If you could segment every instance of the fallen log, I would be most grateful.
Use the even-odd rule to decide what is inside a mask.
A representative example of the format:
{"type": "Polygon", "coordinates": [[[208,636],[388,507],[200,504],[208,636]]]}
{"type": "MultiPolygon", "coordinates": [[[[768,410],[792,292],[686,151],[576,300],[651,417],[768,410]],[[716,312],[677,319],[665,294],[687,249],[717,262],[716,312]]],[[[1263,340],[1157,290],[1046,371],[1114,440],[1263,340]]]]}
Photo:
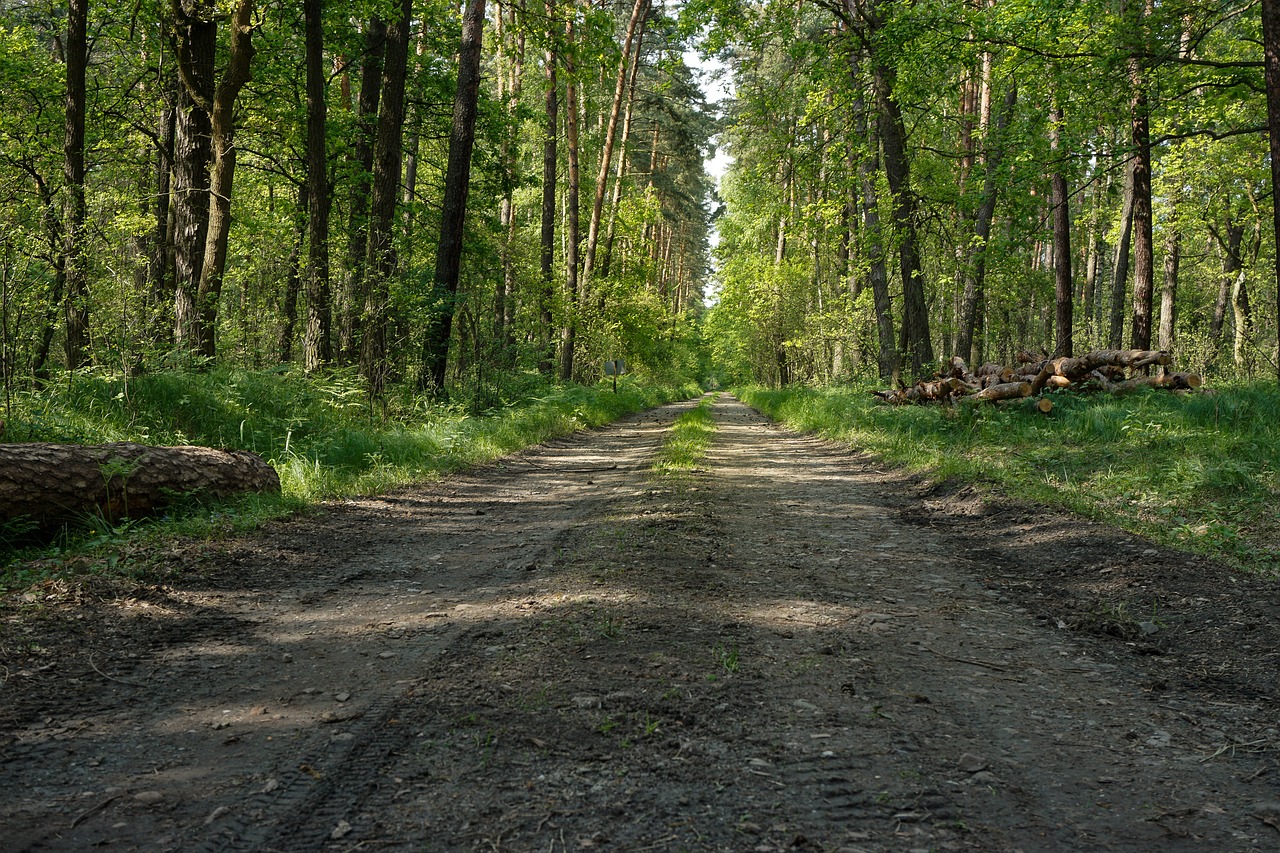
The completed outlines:
{"type": "Polygon", "coordinates": [[[96,514],[110,521],[153,514],[179,500],[194,497],[222,498],[245,492],[280,492],[278,473],[258,455],[247,451],[225,451],[202,447],[159,447],[128,443],[116,443],[91,446],[29,443],[25,444],[0,444],[0,521],[24,519],[42,528],[96,514]]]}
{"type": "Polygon", "coordinates": [[[988,387],[969,396],[973,400],[994,401],[1027,397],[1032,394],[1031,382],[1010,382],[988,387]]]}

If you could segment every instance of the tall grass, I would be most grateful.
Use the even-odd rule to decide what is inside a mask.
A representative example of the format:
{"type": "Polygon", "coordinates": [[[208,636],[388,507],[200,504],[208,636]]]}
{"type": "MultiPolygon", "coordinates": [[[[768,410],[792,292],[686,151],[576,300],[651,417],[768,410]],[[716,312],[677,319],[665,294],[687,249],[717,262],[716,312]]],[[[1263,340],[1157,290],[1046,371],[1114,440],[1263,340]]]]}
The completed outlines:
{"type": "Polygon", "coordinates": [[[1010,494],[1113,522],[1158,541],[1225,558],[1254,572],[1280,573],[1280,390],[1268,383],[1217,388],[1213,393],[1185,396],[1153,391],[1122,396],[1056,393],[1054,411],[1047,417],[1022,404],[884,407],[862,388],[764,390],[747,388],[740,395],[750,404],[796,429],[819,432],[936,478],[958,478],[988,484],[1010,494]]]}
{"type": "MultiPolygon", "coordinates": [[[[696,384],[662,386],[642,384],[630,376],[620,378],[616,395],[604,382],[596,387],[547,385],[535,376],[513,377],[505,401],[480,415],[405,392],[372,406],[358,377],[346,372],[311,378],[295,372],[257,372],[219,369],[205,373],[169,372],[132,377],[85,374],[39,391],[14,394],[6,416],[4,440],[85,443],[129,441],[158,445],[201,445],[258,452],[280,473],[282,493],[279,497],[252,496],[215,507],[189,506],[161,525],[198,535],[214,518],[217,526],[252,526],[328,498],[373,493],[434,478],[573,431],[598,426],[628,413],[700,393],[696,384]]],[[[0,529],[0,563],[15,555],[0,529]]],[[[89,535],[72,530],[60,546],[89,535]]]]}

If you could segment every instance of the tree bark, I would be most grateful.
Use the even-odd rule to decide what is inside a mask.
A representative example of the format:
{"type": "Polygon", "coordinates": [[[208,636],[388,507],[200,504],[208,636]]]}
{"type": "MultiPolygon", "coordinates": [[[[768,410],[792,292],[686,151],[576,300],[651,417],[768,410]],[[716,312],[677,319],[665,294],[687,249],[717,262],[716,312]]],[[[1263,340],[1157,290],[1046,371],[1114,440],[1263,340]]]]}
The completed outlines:
{"type": "Polygon", "coordinates": [[[583,271],[584,278],[588,283],[593,272],[605,197],[608,186],[608,178],[612,169],[613,155],[618,122],[621,112],[632,48],[639,28],[643,30],[643,17],[647,12],[650,0],[635,0],[624,38],[622,52],[619,62],[613,99],[604,140],[596,183],[592,212],[589,223],[583,271]]]}
{"type": "Polygon", "coordinates": [[[1123,344],[1123,336],[1124,299],[1128,276],[1130,247],[1132,231],[1135,193],[1134,186],[1134,163],[1130,162],[1126,168],[1124,188],[1124,199],[1119,224],[1119,234],[1115,251],[1115,261],[1113,265],[1113,277],[1109,308],[1109,323],[1108,346],[1115,350],[1123,344]]]}
{"type": "Polygon", "coordinates": [[[1162,350],[1171,350],[1173,346],[1176,318],[1175,313],[1181,249],[1181,235],[1175,226],[1171,226],[1165,240],[1164,271],[1158,340],[1158,347],[1162,350]]]}
{"type": "Polygon", "coordinates": [[[540,331],[540,347],[539,370],[549,376],[553,368],[553,346],[551,336],[553,324],[555,231],[558,157],[558,98],[556,34],[554,24],[556,9],[554,0],[546,0],[546,15],[548,23],[545,63],[545,112],[546,120],[543,150],[543,169],[540,244],[540,264],[542,289],[539,295],[540,331]]]}
{"type": "MultiPolygon", "coordinates": [[[[981,320],[980,311],[984,298],[987,248],[998,195],[996,175],[1004,156],[1004,134],[1017,102],[1017,87],[1012,85],[1006,93],[995,123],[994,139],[984,136],[984,146],[981,154],[984,176],[982,199],[974,220],[973,244],[966,270],[956,349],[957,355],[975,362],[981,361],[983,353],[975,334],[981,320]]],[[[985,114],[981,119],[984,127],[989,123],[985,114]]],[[[987,95],[983,101],[990,101],[987,95]]]]}
{"type": "Polygon", "coordinates": [[[1055,101],[1050,114],[1050,146],[1055,160],[1051,180],[1051,197],[1056,311],[1055,316],[1056,342],[1055,355],[1061,357],[1073,356],[1073,324],[1074,290],[1072,278],[1067,181],[1062,166],[1061,127],[1064,119],[1062,107],[1055,101]]]}
{"type": "Polygon", "coordinates": [[[358,361],[362,330],[362,310],[367,297],[365,267],[369,229],[369,210],[375,142],[377,134],[382,68],[386,44],[386,24],[376,17],[370,20],[365,29],[365,48],[361,65],[361,84],[358,100],[352,159],[356,176],[349,195],[349,237],[347,249],[349,271],[339,301],[339,319],[338,342],[339,357],[345,365],[358,361]]]}
{"type": "Polygon", "coordinates": [[[279,476],[259,455],[244,451],[224,451],[201,447],[156,447],[123,443],[93,446],[45,444],[0,444],[0,520],[25,519],[45,529],[61,523],[81,519],[88,514],[100,514],[108,520],[144,516],[192,496],[222,498],[245,492],[280,492],[279,476]]]}
{"type": "Polygon", "coordinates": [[[429,323],[424,346],[424,377],[430,380],[432,390],[437,393],[444,391],[446,366],[460,270],[480,79],[485,0],[469,0],[463,19],[457,89],[454,106],[434,281],[436,308],[429,323]]]}
{"type": "Polygon", "coordinates": [[[200,322],[197,306],[197,293],[207,239],[210,195],[209,168],[212,156],[212,127],[207,105],[212,99],[214,91],[214,66],[217,30],[216,23],[187,14],[179,0],[174,0],[173,10],[176,26],[176,50],[181,81],[175,133],[173,190],[175,210],[172,237],[174,256],[174,342],[181,350],[196,351],[200,337],[200,322]],[[193,95],[192,89],[199,89],[200,97],[193,95]]]}
{"type": "Polygon", "coordinates": [[[74,370],[88,364],[89,326],[89,295],[82,240],[86,215],[85,180],[86,71],[88,59],[87,24],[88,14],[88,0],[69,0],[65,49],[66,65],[66,98],[63,176],[67,194],[63,230],[63,266],[66,279],[65,330],[65,348],[68,368],[74,370]]]}
{"type": "Polygon", "coordinates": [[[200,320],[199,353],[212,361],[216,356],[216,332],[219,303],[228,248],[231,222],[231,200],[236,162],[234,138],[236,123],[234,111],[239,92],[251,80],[251,64],[255,51],[252,40],[254,0],[239,0],[231,19],[230,56],[209,108],[213,138],[213,159],[210,177],[210,203],[209,222],[197,296],[200,320]]]}
{"type": "Polygon", "coordinates": [[[1145,77],[1138,69],[1137,60],[1133,60],[1135,90],[1132,109],[1132,141],[1134,146],[1133,181],[1134,279],[1133,296],[1133,312],[1131,344],[1134,349],[1147,349],[1151,346],[1154,287],[1154,258],[1151,189],[1151,155],[1148,102],[1145,77]]]}
{"type": "MultiPolygon", "coordinates": [[[[1268,132],[1273,207],[1273,236],[1276,241],[1275,245],[1280,247],[1280,0],[1261,0],[1261,10],[1263,31],[1265,75],[1267,98],[1268,132]]],[[[1276,255],[1274,272],[1277,325],[1277,344],[1280,348],[1280,249],[1276,255]]],[[[1280,381],[1280,356],[1276,360],[1278,381],[1280,381]]]]}
{"type": "Polygon", "coordinates": [[[910,165],[906,148],[906,132],[900,109],[894,98],[894,72],[881,57],[872,57],[874,86],[879,116],[879,130],[884,158],[884,169],[893,201],[894,223],[903,288],[903,316],[899,349],[912,373],[917,374],[934,359],[929,330],[929,321],[924,294],[924,283],[916,226],[916,204],[910,185],[910,165]]]}
{"type": "Polygon", "coordinates": [[[379,112],[373,159],[373,179],[366,256],[364,266],[367,283],[364,288],[366,297],[362,321],[361,370],[373,397],[382,397],[388,373],[387,332],[390,286],[397,264],[393,236],[395,212],[400,179],[402,134],[405,111],[404,103],[412,0],[400,0],[399,17],[387,27],[379,112]]]}
{"type": "Polygon", "coordinates": [[[579,254],[581,238],[579,216],[579,193],[580,187],[577,85],[574,52],[575,38],[573,9],[565,25],[568,50],[565,59],[567,79],[565,124],[568,161],[568,183],[566,205],[567,214],[566,287],[565,323],[562,331],[560,376],[563,381],[570,381],[573,375],[578,319],[577,315],[580,302],[580,269],[579,254]]]}
{"type": "Polygon", "coordinates": [[[329,226],[331,195],[328,177],[327,139],[327,111],[323,49],[323,0],[303,0],[305,23],[307,125],[307,178],[309,202],[308,221],[307,316],[303,357],[304,370],[311,372],[326,366],[333,360],[331,326],[329,243],[329,226]]]}
{"type": "Polygon", "coordinates": [[[879,345],[877,364],[880,378],[887,380],[898,377],[899,363],[888,285],[883,229],[879,218],[877,180],[879,170],[878,141],[868,119],[869,106],[866,102],[859,64],[855,57],[851,66],[853,84],[858,94],[853,105],[854,134],[864,138],[866,147],[858,165],[858,170],[861,187],[861,208],[864,249],[868,259],[868,285],[872,293],[879,345]]]}

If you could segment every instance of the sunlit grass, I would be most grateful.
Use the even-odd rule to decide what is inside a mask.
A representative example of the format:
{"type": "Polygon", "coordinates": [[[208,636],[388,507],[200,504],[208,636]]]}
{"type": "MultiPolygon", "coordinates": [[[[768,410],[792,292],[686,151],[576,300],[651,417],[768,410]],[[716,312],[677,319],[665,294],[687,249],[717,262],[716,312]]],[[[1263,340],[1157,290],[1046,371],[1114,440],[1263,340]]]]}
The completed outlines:
{"type": "Polygon", "coordinates": [[[750,404],[797,429],[819,432],[938,479],[955,478],[987,484],[1005,493],[1103,519],[1165,543],[1222,557],[1254,572],[1280,573],[1280,390],[1269,383],[1216,389],[1213,393],[1184,396],[1155,391],[1122,396],[1056,393],[1054,411],[1047,417],[1023,404],[885,407],[862,388],[764,390],[747,388],[740,395],[750,404]]]}

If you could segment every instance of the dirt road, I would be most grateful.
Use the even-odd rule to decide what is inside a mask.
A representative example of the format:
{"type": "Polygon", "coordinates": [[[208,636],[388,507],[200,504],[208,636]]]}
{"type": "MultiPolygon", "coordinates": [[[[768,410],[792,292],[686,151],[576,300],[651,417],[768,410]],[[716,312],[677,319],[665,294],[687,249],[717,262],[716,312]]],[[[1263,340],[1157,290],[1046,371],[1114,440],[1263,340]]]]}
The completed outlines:
{"type": "Polygon", "coordinates": [[[677,481],[654,478],[649,465],[674,417],[693,403],[667,406],[417,491],[351,503],[222,547],[178,551],[127,595],[103,584],[73,600],[52,586],[5,615],[0,642],[0,850],[665,850],[1280,850],[1275,594],[1272,586],[1104,528],[915,481],[846,450],[780,429],[726,395],[713,407],[719,430],[701,472],[677,481]]]}

